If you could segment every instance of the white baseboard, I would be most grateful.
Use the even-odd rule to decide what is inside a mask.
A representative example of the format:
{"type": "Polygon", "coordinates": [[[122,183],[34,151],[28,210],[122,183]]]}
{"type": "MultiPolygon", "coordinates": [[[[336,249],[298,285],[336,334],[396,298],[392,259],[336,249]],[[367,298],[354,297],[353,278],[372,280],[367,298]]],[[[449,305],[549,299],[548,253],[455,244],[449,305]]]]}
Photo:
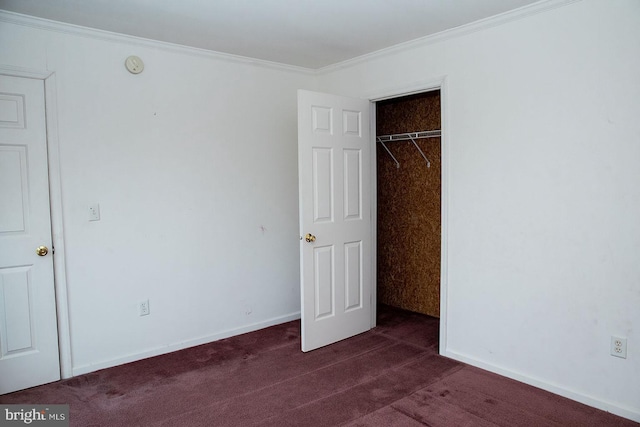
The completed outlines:
{"type": "Polygon", "coordinates": [[[300,319],[300,311],[277,317],[276,317],[241,327],[224,331],[214,334],[170,345],[154,348],[143,352],[132,354],[122,357],[79,366],[73,367],[73,376],[81,375],[99,370],[116,366],[172,352],[195,346],[254,331],[290,321],[300,319]]]}
{"type": "Polygon", "coordinates": [[[640,413],[637,408],[624,407],[617,404],[599,399],[577,392],[571,390],[567,388],[513,371],[496,366],[468,356],[451,351],[443,351],[442,355],[461,362],[495,373],[567,398],[636,422],[640,422],[640,413]]]}

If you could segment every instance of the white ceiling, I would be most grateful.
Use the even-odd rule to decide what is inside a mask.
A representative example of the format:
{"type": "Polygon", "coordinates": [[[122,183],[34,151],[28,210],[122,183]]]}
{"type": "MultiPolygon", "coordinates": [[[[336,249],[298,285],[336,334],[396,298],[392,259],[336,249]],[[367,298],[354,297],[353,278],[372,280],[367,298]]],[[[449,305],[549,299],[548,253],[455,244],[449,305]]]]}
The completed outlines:
{"type": "Polygon", "coordinates": [[[436,33],[518,8],[539,0],[0,0],[1,9],[63,22],[161,41],[314,69],[333,64],[400,43],[436,33]]]}

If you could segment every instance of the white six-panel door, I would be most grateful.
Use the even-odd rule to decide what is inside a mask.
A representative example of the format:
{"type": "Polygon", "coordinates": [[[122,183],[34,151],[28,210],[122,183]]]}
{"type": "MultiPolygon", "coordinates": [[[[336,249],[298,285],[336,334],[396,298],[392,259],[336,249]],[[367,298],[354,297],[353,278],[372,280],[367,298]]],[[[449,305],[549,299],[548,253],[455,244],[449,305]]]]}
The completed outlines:
{"type": "Polygon", "coordinates": [[[0,75],[0,394],[22,389],[60,379],[57,328],[52,256],[45,113],[44,84],[41,80],[0,75]],[[36,249],[41,246],[47,247],[49,253],[42,256],[36,255],[36,249]]]}
{"type": "Polygon", "coordinates": [[[372,248],[370,166],[371,145],[369,123],[369,101],[300,90],[298,94],[298,124],[299,176],[301,284],[302,351],[309,351],[366,331],[371,328],[372,248]]]}

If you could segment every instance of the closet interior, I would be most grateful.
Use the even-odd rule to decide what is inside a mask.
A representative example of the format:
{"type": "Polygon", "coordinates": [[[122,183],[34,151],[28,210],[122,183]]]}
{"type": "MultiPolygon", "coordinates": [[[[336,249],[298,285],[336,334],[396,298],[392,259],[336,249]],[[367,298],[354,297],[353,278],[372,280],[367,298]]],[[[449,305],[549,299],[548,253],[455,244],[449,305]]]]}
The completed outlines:
{"type": "Polygon", "coordinates": [[[441,202],[441,119],[440,90],[376,102],[377,198],[377,302],[439,318],[440,298],[441,202]]]}

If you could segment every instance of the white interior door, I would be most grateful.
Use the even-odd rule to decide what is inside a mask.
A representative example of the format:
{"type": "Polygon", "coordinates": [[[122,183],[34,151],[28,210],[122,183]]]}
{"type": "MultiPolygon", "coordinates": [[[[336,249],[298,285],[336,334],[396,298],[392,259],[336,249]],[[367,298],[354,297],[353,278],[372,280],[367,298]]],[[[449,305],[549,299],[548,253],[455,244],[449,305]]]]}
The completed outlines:
{"type": "Polygon", "coordinates": [[[44,89],[44,81],[0,75],[0,394],[7,393],[60,379],[57,326],[51,246],[52,241],[49,198],[44,89]],[[41,245],[49,249],[46,255],[43,250],[40,257],[36,251],[41,245]]]}
{"type": "Polygon", "coordinates": [[[309,351],[369,330],[371,326],[372,234],[370,168],[371,145],[369,121],[370,107],[369,101],[300,90],[298,94],[298,125],[300,226],[302,350],[309,351]]]}

